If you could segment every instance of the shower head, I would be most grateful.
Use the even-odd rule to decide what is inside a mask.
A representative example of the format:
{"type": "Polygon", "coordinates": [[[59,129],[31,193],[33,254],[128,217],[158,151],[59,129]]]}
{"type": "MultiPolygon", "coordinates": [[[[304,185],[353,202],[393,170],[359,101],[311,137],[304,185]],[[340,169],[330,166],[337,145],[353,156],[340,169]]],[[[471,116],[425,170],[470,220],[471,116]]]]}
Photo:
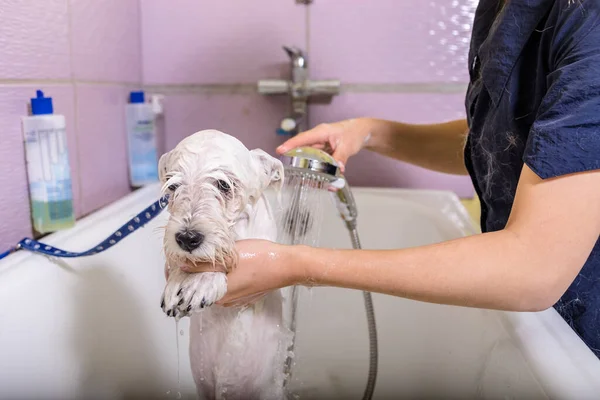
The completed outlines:
{"type": "Polygon", "coordinates": [[[338,164],[334,158],[324,151],[308,146],[293,149],[285,153],[282,158],[283,163],[286,175],[301,176],[327,182],[328,186],[334,189],[333,193],[336,201],[335,202],[341,216],[347,224],[349,228],[355,228],[357,212],[356,204],[345,178],[342,174],[338,164]]]}
{"type": "Polygon", "coordinates": [[[336,160],[326,152],[310,147],[298,147],[285,153],[282,160],[288,169],[305,170],[309,170],[318,174],[323,174],[325,178],[334,177],[338,174],[339,169],[336,160]]]}
{"type": "Polygon", "coordinates": [[[327,153],[321,150],[307,146],[293,149],[285,153],[282,157],[282,161],[287,174],[310,176],[316,177],[328,182],[330,186],[340,189],[345,186],[345,179],[341,173],[339,166],[335,159],[327,153]]]}

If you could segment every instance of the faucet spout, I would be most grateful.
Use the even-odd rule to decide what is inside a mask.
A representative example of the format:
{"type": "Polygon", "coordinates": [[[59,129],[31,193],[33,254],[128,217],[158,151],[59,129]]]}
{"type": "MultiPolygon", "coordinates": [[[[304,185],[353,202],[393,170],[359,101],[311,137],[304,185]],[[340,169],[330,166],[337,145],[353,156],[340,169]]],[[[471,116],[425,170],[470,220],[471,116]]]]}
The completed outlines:
{"type": "Polygon", "coordinates": [[[307,67],[306,58],[303,51],[295,46],[283,46],[283,48],[286,52],[290,58],[291,62],[293,68],[302,68],[306,69],[307,67]]]}
{"type": "Polygon", "coordinates": [[[271,95],[286,94],[289,96],[290,108],[288,116],[283,119],[280,127],[276,130],[279,134],[286,135],[295,135],[300,131],[308,129],[307,122],[307,110],[310,97],[329,98],[340,93],[340,82],[336,80],[332,80],[312,81],[309,79],[307,58],[303,50],[295,46],[282,46],[290,59],[290,77],[288,81],[282,80],[260,80],[258,83],[258,92],[265,95],[271,95]]]}

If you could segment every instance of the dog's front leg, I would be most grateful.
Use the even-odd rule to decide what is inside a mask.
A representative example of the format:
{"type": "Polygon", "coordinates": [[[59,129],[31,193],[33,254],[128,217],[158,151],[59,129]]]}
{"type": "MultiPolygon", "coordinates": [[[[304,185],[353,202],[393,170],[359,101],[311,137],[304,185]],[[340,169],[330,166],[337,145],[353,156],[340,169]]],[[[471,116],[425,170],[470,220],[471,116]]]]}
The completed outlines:
{"type": "Polygon", "coordinates": [[[226,294],[227,288],[227,278],[225,273],[217,272],[187,273],[178,268],[173,268],[169,270],[166,286],[161,301],[161,307],[168,316],[181,318],[211,305],[222,298],[226,294]]]}

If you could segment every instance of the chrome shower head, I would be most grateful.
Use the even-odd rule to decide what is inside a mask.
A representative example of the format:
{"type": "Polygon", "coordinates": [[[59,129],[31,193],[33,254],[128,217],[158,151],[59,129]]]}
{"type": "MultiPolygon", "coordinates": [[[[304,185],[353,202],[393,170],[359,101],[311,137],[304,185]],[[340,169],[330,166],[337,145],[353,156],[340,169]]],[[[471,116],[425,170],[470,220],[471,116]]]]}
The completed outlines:
{"type": "Polygon", "coordinates": [[[342,217],[350,227],[350,225],[355,226],[355,220],[357,215],[357,211],[355,202],[345,178],[342,174],[338,164],[334,158],[324,151],[308,146],[293,149],[285,153],[282,157],[282,161],[287,175],[305,176],[326,181],[329,187],[336,189],[332,193],[335,195],[336,205],[342,217]]]}
{"type": "Polygon", "coordinates": [[[339,168],[337,163],[333,157],[321,150],[310,147],[298,147],[287,152],[283,155],[282,160],[285,168],[289,171],[300,172],[305,173],[309,171],[329,181],[333,181],[339,173],[339,168]]]}
{"type": "Polygon", "coordinates": [[[330,187],[341,189],[346,185],[346,181],[342,173],[336,160],[330,155],[324,151],[308,146],[303,146],[288,151],[282,157],[282,161],[287,174],[309,176],[317,177],[329,183],[330,187]]]}

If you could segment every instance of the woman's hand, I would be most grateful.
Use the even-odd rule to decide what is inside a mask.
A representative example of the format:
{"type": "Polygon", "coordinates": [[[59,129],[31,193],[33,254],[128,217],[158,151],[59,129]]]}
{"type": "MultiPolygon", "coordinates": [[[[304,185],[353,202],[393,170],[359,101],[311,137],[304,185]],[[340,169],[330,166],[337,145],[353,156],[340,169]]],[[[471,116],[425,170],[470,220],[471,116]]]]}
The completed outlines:
{"type": "MultiPolygon", "coordinates": [[[[290,253],[291,246],[286,246],[265,240],[249,239],[236,242],[238,257],[238,265],[231,269],[227,276],[228,282],[227,293],[217,304],[225,306],[239,306],[255,302],[271,291],[296,284],[302,276],[294,270],[292,264],[287,259],[290,253]]],[[[209,264],[194,267],[186,266],[181,269],[187,272],[192,273],[214,271],[215,267],[209,264]]]]}
{"type": "Polygon", "coordinates": [[[312,129],[301,133],[288,140],[277,148],[277,153],[282,154],[294,148],[304,146],[311,146],[329,152],[340,165],[341,172],[344,172],[346,164],[349,158],[359,152],[367,143],[371,135],[371,127],[370,120],[365,118],[357,118],[329,124],[321,124],[312,129]]]}

